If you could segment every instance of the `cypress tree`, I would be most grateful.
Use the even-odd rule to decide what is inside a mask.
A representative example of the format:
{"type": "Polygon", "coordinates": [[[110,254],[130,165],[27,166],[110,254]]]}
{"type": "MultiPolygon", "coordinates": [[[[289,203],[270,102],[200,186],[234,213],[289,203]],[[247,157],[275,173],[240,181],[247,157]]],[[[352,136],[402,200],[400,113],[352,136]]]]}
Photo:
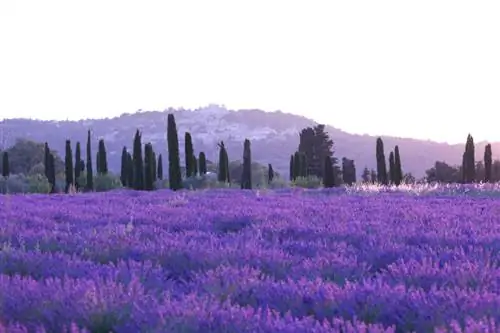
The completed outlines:
{"type": "Polygon", "coordinates": [[[134,164],[132,156],[129,151],[128,153],[127,151],[127,183],[130,188],[133,188],[134,184],[134,164]]]}
{"type": "Polygon", "coordinates": [[[73,158],[72,153],[71,144],[70,140],[66,140],[65,151],[65,175],[66,183],[65,192],[68,193],[71,187],[74,183],[74,177],[73,158]]]}
{"type": "Polygon", "coordinates": [[[97,168],[99,169],[98,173],[103,174],[107,174],[108,172],[107,155],[104,141],[105,140],[101,139],[99,140],[98,151],[99,156],[98,163],[99,167],[97,168]]]}
{"type": "Polygon", "coordinates": [[[127,150],[125,146],[124,146],[122,150],[121,159],[120,179],[121,182],[124,187],[131,185],[127,183],[127,162],[128,164],[127,155],[127,150]]]}
{"type": "Polygon", "coordinates": [[[293,160],[294,164],[293,170],[294,180],[301,176],[302,172],[301,171],[301,159],[299,151],[295,152],[293,160]]]}
{"type": "Polygon", "coordinates": [[[49,177],[50,189],[50,193],[56,193],[55,180],[55,167],[54,156],[53,154],[49,152],[48,160],[49,168],[49,177]]]}
{"type": "Polygon", "coordinates": [[[219,148],[219,154],[218,181],[221,182],[227,182],[227,181],[228,169],[227,171],[228,164],[227,159],[226,161],[227,155],[225,149],[224,142],[222,141],[218,144],[219,148]]]}
{"type": "Polygon", "coordinates": [[[378,176],[375,170],[373,169],[371,169],[370,176],[372,185],[373,184],[375,184],[377,182],[378,176]]]}
{"type": "Polygon", "coordinates": [[[294,172],[294,154],[290,155],[289,170],[289,180],[292,181],[295,179],[294,172]]]}
{"type": "Polygon", "coordinates": [[[160,153],[158,157],[157,170],[157,176],[159,180],[163,180],[163,167],[162,156],[160,153]]]}
{"type": "Polygon", "coordinates": [[[44,174],[48,181],[49,179],[50,181],[50,158],[49,153],[50,155],[50,150],[47,142],[45,142],[44,147],[44,174]]]}
{"type": "Polygon", "coordinates": [[[244,142],[243,161],[243,168],[241,180],[241,189],[252,189],[252,183],[251,162],[251,152],[250,141],[246,138],[244,142]]]}
{"type": "Polygon", "coordinates": [[[168,143],[169,165],[169,179],[170,189],[175,191],[182,188],[182,177],[180,167],[179,148],[178,137],[175,119],[173,114],[168,114],[167,139],[168,143]]]}
{"type": "Polygon", "coordinates": [[[491,179],[492,171],[492,153],[491,144],[487,144],[485,148],[484,155],[485,175],[485,182],[491,182],[492,178],[491,179]]]}
{"type": "Polygon", "coordinates": [[[96,152],[96,172],[99,176],[102,172],[101,171],[100,152],[98,152],[100,151],[96,152]]]}
{"type": "Polygon", "coordinates": [[[81,174],[82,169],[82,165],[81,152],[80,142],[76,142],[75,154],[74,171],[75,181],[74,181],[77,192],[80,188],[78,181],[81,174]]]}
{"type": "Polygon", "coordinates": [[[268,184],[271,184],[274,178],[274,172],[273,168],[271,164],[268,164],[268,184]]]}
{"type": "Polygon", "coordinates": [[[363,183],[369,183],[370,181],[370,172],[368,168],[366,167],[363,169],[362,178],[363,183]]]}
{"type": "Polygon", "coordinates": [[[4,151],[2,155],[2,176],[5,178],[9,177],[10,171],[10,166],[8,152],[6,151],[4,151]]]}
{"type": "Polygon", "coordinates": [[[462,183],[467,183],[467,167],[468,169],[467,162],[467,152],[465,151],[462,156],[462,183]]]}
{"type": "Polygon", "coordinates": [[[156,154],[153,149],[152,152],[152,173],[153,183],[157,181],[157,159],[156,154]]]}
{"type": "Polygon", "coordinates": [[[395,180],[394,182],[396,186],[398,186],[402,183],[403,179],[403,174],[402,169],[400,155],[399,148],[396,144],[394,152],[395,164],[395,180]]]}
{"type": "Polygon", "coordinates": [[[193,174],[194,169],[193,164],[193,155],[194,157],[193,149],[192,140],[191,136],[189,132],[185,132],[185,156],[186,176],[187,178],[191,177],[193,174]]]}
{"type": "Polygon", "coordinates": [[[463,162],[464,172],[465,178],[464,176],[465,183],[470,183],[474,182],[475,178],[475,150],[473,137],[469,134],[467,138],[466,145],[463,162]]]}
{"type": "Polygon", "coordinates": [[[324,171],[323,184],[325,188],[331,188],[335,186],[335,176],[333,167],[332,162],[330,156],[327,155],[325,158],[324,167],[324,171]]]}
{"type": "Polygon", "coordinates": [[[152,146],[149,142],[145,145],[144,158],[144,189],[149,191],[153,190],[153,155],[152,146]]]}
{"type": "Polygon", "coordinates": [[[376,142],[376,148],[377,170],[377,179],[380,184],[384,185],[388,185],[387,173],[385,157],[383,142],[381,138],[379,137],[376,142]]]}
{"type": "Polygon", "coordinates": [[[226,182],[229,183],[231,182],[230,177],[229,160],[227,150],[224,146],[224,160],[226,164],[225,168],[226,174],[226,182]]]}
{"type": "Polygon", "coordinates": [[[204,152],[200,152],[199,155],[199,159],[198,157],[199,163],[199,167],[200,175],[205,175],[207,172],[206,157],[204,152]]]}
{"type": "Polygon", "coordinates": [[[300,164],[301,165],[300,170],[300,176],[305,178],[306,176],[307,178],[307,168],[308,170],[306,155],[305,153],[301,153],[300,156],[301,159],[300,164]]]}
{"type": "Polygon", "coordinates": [[[133,162],[133,178],[134,176],[133,188],[136,190],[143,190],[145,186],[144,181],[144,166],[142,152],[141,133],[137,130],[134,138],[133,151],[133,156],[132,154],[133,162]]]}
{"type": "Polygon", "coordinates": [[[91,148],[91,133],[89,129],[88,131],[87,144],[86,150],[87,148],[87,162],[86,166],[87,172],[86,177],[87,175],[86,186],[87,190],[89,191],[93,191],[94,187],[93,180],[93,171],[91,155],[92,155],[91,148]]]}
{"type": "Polygon", "coordinates": [[[196,157],[193,153],[192,157],[193,161],[192,164],[193,162],[193,176],[195,176],[195,178],[198,174],[199,169],[198,166],[198,162],[196,157]]]}
{"type": "Polygon", "coordinates": [[[390,152],[389,157],[389,173],[390,183],[393,184],[395,183],[396,179],[395,161],[394,154],[393,152],[390,152]]]}

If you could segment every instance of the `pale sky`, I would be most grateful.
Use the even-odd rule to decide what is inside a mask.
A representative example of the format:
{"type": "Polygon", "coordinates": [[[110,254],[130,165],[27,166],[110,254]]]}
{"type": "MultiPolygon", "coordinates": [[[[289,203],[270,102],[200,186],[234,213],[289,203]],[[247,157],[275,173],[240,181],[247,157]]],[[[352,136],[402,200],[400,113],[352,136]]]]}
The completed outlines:
{"type": "Polygon", "coordinates": [[[500,40],[500,1],[422,0],[367,1],[221,0],[134,1],[118,0],[0,0],[0,118],[24,117],[44,119],[74,119],[115,116],[139,110],[161,110],[171,107],[197,108],[211,103],[222,104],[232,109],[256,108],[301,114],[353,133],[383,134],[463,143],[470,131],[476,140],[500,141],[500,40]]]}

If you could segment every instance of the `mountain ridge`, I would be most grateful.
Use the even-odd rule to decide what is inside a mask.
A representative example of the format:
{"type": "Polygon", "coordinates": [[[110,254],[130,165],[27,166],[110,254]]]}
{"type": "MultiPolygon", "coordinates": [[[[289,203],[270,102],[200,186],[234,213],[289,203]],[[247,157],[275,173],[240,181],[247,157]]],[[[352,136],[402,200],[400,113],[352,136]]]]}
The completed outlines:
{"type": "MultiPolygon", "coordinates": [[[[268,112],[256,109],[229,110],[224,107],[216,105],[193,109],[169,109],[162,111],[141,111],[134,113],[124,113],[117,117],[97,119],[67,120],[5,119],[0,122],[0,146],[5,147],[12,146],[17,138],[22,138],[40,142],[46,142],[60,154],[64,151],[65,139],[71,139],[73,147],[77,140],[84,145],[86,141],[87,130],[91,129],[93,137],[92,147],[94,154],[97,150],[98,139],[103,138],[106,144],[110,170],[119,172],[121,152],[124,145],[130,150],[132,146],[133,136],[137,128],[143,132],[143,143],[151,142],[157,154],[161,153],[166,159],[166,120],[168,112],[175,115],[179,135],[181,158],[183,163],[183,154],[184,132],[188,131],[192,134],[195,153],[205,151],[208,159],[217,161],[217,142],[224,141],[228,150],[230,160],[241,160],[244,139],[249,138],[252,143],[252,159],[257,162],[273,164],[274,169],[287,176],[289,158],[298,146],[300,129],[319,123],[303,116],[278,111],[268,112]]],[[[418,177],[423,176],[426,169],[432,167],[435,161],[442,161],[454,165],[460,164],[465,144],[451,144],[427,140],[382,136],[387,159],[396,144],[400,149],[404,172],[409,172],[418,177]]],[[[346,157],[355,160],[358,176],[365,167],[376,168],[375,141],[377,137],[366,134],[354,134],[326,124],[326,130],[334,142],[335,156],[340,159],[346,157]]],[[[484,146],[488,143],[484,141],[476,143],[476,159],[483,159],[484,146]]],[[[500,143],[492,143],[494,159],[499,156],[494,151],[500,151],[500,143]]]]}

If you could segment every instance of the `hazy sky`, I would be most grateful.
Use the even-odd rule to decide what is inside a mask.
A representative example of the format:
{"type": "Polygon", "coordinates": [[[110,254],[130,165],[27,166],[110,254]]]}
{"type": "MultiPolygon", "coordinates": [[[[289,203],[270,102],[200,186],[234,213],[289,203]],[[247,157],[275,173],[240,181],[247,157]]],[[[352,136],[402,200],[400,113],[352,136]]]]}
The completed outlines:
{"type": "Polygon", "coordinates": [[[393,135],[462,143],[470,130],[476,140],[500,140],[500,48],[500,1],[421,0],[417,1],[335,1],[251,0],[150,1],[100,0],[75,1],[61,0],[0,0],[0,118],[25,117],[48,119],[72,119],[113,116],[137,110],[162,110],[170,106],[194,108],[216,102],[231,108],[257,108],[301,114],[351,132],[393,135]]]}

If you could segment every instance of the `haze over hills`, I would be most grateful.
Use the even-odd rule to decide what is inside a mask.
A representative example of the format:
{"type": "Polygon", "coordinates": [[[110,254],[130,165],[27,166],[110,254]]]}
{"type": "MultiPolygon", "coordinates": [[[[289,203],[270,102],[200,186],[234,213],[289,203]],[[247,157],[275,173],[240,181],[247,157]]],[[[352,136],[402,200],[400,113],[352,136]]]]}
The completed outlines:
{"type": "MultiPolygon", "coordinates": [[[[195,152],[205,151],[208,160],[217,161],[218,157],[217,142],[223,140],[227,147],[230,160],[241,160],[243,149],[243,142],[246,137],[251,140],[253,160],[264,164],[271,163],[276,171],[288,176],[289,157],[297,148],[299,140],[298,134],[302,128],[315,125],[315,121],[304,117],[280,112],[266,112],[259,110],[245,110],[231,111],[221,106],[212,105],[195,110],[174,110],[139,112],[132,114],[124,114],[116,118],[73,121],[46,121],[26,119],[7,119],[0,122],[0,149],[13,145],[17,137],[47,143],[60,154],[64,152],[65,139],[71,139],[73,146],[78,140],[85,146],[87,130],[91,129],[94,137],[93,152],[97,152],[98,139],[103,137],[106,145],[110,170],[119,172],[121,152],[124,145],[131,151],[134,132],[138,129],[143,132],[143,143],[152,142],[156,152],[166,157],[166,119],[168,113],[174,113],[179,133],[181,160],[184,161],[183,155],[184,133],[188,130],[192,135],[195,152]]],[[[418,178],[437,161],[444,161],[450,164],[460,164],[465,143],[455,145],[405,138],[383,137],[387,159],[395,145],[399,144],[404,172],[410,172],[418,178]]],[[[340,159],[346,157],[355,160],[358,176],[365,167],[376,169],[375,148],[376,136],[351,134],[327,124],[327,131],[334,142],[335,156],[340,159]]],[[[476,143],[476,159],[483,159],[485,142],[476,143]]],[[[500,143],[492,143],[494,159],[499,157],[500,143]]]]}

